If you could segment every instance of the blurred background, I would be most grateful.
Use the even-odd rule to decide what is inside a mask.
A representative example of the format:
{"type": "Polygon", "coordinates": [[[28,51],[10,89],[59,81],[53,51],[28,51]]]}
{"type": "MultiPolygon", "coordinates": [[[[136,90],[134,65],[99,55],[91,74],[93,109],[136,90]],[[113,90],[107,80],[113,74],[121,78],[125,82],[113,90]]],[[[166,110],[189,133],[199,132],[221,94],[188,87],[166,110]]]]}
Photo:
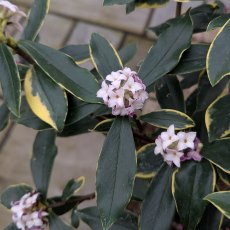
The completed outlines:
{"type": "MultiPolygon", "coordinates": [[[[40,34],[40,42],[57,49],[71,44],[88,44],[90,39],[91,33],[96,32],[104,36],[113,43],[117,49],[130,42],[135,42],[138,46],[138,51],[135,58],[127,65],[133,69],[137,69],[137,66],[154,43],[156,38],[152,33],[146,30],[146,28],[155,26],[167,20],[175,15],[176,4],[173,0],[163,8],[153,9],[139,9],[128,15],[125,14],[125,7],[114,6],[110,7],[102,7],[103,0],[51,0],[51,8],[40,34]]],[[[57,143],[59,151],[54,166],[49,192],[50,196],[57,195],[61,195],[62,190],[67,181],[73,178],[77,178],[84,175],[86,179],[85,185],[80,192],[82,194],[87,194],[95,191],[95,180],[96,164],[105,136],[96,132],[67,138],[58,138],[57,143]]],[[[33,185],[30,170],[30,165],[29,161],[32,153],[32,145],[37,131],[19,125],[9,124],[6,130],[0,133],[0,191],[10,185],[23,182],[33,185]]],[[[0,229],[4,229],[11,221],[11,215],[2,207],[0,207],[0,229]]],[[[12,0],[11,2],[19,5],[21,9],[27,12],[33,0],[12,0]]],[[[155,102],[154,97],[152,97],[145,109],[151,111],[159,107],[155,102]]],[[[197,2],[183,4],[183,12],[190,7],[199,5],[203,1],[195,1],[197,2]]],[[[213,35],[205,35],[200,34],[195,40],[204,41],[211,40],[213,35]]],[[[81,222],[80,230],[85,230],[90,229],[81,222]]],[[[94,200],[90,202],[84,202],[84,207],[94,204],[94,200]]],[[[92,63],[88,62],[82,66],[92,68],[92,63]]],[[[17,32],[13,32],[17,38],[21,35],[17,32]]],[[[224,1],[229,5],[229,0],[224,1]]]]}

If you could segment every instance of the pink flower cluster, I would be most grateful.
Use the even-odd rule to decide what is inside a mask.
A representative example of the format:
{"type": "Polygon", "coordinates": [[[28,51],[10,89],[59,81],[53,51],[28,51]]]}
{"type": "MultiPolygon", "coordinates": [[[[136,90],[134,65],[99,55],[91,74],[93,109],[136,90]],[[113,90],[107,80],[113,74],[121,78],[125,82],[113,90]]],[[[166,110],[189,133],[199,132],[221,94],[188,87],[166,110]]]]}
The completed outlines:
{"type": "Polygon", "coordinates": [[[162,132],[155,141],[156,145],[154,152],[156,155],[160,154],[163,156],[164,160],[167,164],[171,166],[173,164],[177,166],[178,167],[180,167],[180,162],[183,161],[190,160],[201,161],[200,149],[200,145],[201,145],[199,140],[196,136],[196,132],[182,132],[182,131],[175,134],[175,130],[174,125],[170,125],[166,132],[162,132]]]}
{"type": "Polygon", "coordinates": [[[47,225],[47,219],[48,213],[44,211],[44,206],[39,203],[38,199],[39,197],[39,193],[35,192],[32,192],[25,194],[21,199],[12,203],[11,212],[12,210],[12,219],[18,229],[25,230],[44,230],[47,225]]]}
{"type": "Polygon", "coordinates": [[[12,26],[13,26],[20,31],[22,31],[22,27],[20,23],[20,19],[18,16],[26,17],[26,14],[22,11],[15,5],[6,0],[2,0],[1,2],[0,0],[0,19],[2,22],[3,23],[7,23],[3,26],[4,25],[0,25],[4,28],[4,32],[8,32],[9,27],[12,26]]]}
{"type": "Polygon", "coordinates": [[[146,91],[146,86],[142,82],[135,71],[131,71],[131,69],[126,67],[122,70],[116,72],[112,72],[111,74],[106,76],[106,79],[102,82],[101,89],[97,93],[97,97],[102,98],[105,104],[110,108],[112,108],[112,115],[118,115],[123,116],[127,115],[131,117],[135,114],[137,110],[141,110],[143,107],[145,101],[148,97],[148,93],[146,91]]]}

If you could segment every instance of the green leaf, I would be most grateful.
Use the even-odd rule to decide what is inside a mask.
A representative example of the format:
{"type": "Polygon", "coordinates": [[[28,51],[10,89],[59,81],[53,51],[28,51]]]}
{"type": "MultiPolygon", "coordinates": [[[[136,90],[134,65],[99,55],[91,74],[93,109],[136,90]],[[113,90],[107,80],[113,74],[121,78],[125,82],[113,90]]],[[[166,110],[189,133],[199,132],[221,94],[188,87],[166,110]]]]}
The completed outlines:
{"type": "Polygon", "coordinates": [[[76,179],[71,179],[66,185],[63,191],[62,195],[62,199],[65,200],[69,199],[73,194],[78,192],[83,186],[85,182],[85,177],[79,177],[79,178],[75,180],[76,179]]]}
{"type": "Polygon", "coordinates": [[[209,79],[212,86],[216,85],[222,78],[230,74],[229,58],[230,52],[230,47],[225,45],[230,43],[230,18],[224,25],[218,33],[217,35],[211,44],[207,55],[206,65],[209,79]]]}
{"type": "Polygon", "coordinates": [[[199,77],[201,73],[200,71],[196,72],[183,75],[183,80],[181,80],[180,84],[182,88],[182,89],[186,89],[189,88],[194,85],[197,84],[197,83],[199,79],[199,77]]]}
{"type": "Polygon", "coordinates": [[[104,0],[103,4],[104,6],[113,5],[124,5],[129,3],[133,1],[134,0],[104,0]]]}
{"type": "Polygon", "coordinates": [[[77,63],[78,64],[79,64],[89,59],[90,59],[89,46],[89,45],[84,44],[86,45],[69,45],[59,50],[66,54],[72,57],[77,63]]]}
{"type": "Polygon", "coordinates": [[[21,115],[19,113],[21,101],[21,87],[20,78],[17,67],[11,52],[7,46],[1,42],[0,47],[0,70],[1,68],[0,75],[0,80],[3,92],[4,99],[6,103],[7,106],[11,112],[17,116],[21,115]]]}
{"type": "Polygon", "coordinates": [[[7,125],[9,120],[10,114],[10,112],[7,107],[5,103],[3,103],[0,107],[0,131],[2,131],[7,125]]]}
{"type": "Polygon", "coordinates": [[[66,120],[66,125],[69,125],[77,122],[88,116],[93,113],[97,110],[103,106],[100,104],[90,104],[83,102],[79,100],[75,97],[69,94],[68,97],[68,112],[66,120]]]}
{"type": "Polygon", "coordinates": [[[101,77],[104,78],[108,75],[113,71],[117,71],[123,69],[123,66],[120,58],[119,55],[111,43],[108,42],[105,38],[98,34],[94,33],[91,37],[90,46],[90,55],[94,65],[101,77]]]}
{"type": "Polygon", "coordinates": [[[199,111],[206,110],[210,104],[220,96],[226,87],[228,80],[227,78],[222,80],[218,84],[213,87],[212,87],[206,74],[204,75],[202,75],[199,80],[198,87],[196,111],[199,111]]]}
{"type": "Polygon", "coordinates": [[[30,12],[28,19],[27,24],[24,30],[22,35],[22,39],[29,40],[35,40],[44,22],[45,17],[47,14],[49,10],[50,0],[35,0],[31,9],[30,12]]]}
{"type": "Polygon", "coordinates": [[[66,125],[62,132],[58,133],[58,136],[63,137],[67,137],[82,134],[87,133],[95,127],[98,122],[98,120],[89,116],[87,116],[79,121],[69,125],[66,125]]]}
{"type": "Polygon", "coordinates": [[[51,48],[44,45],[28,41],[20,41],[18,44],[19,48],[29,55],[35,62],[48,76],[71,93],[82,100],[93,103],[97,103],[98,101],[96,94],[99,89],[99,86],[93,75],[87,70],[78,66],[74,61],[74,60],[63,53],[55,50],[51,48]]]}
{"type": "Polygon", "coordinates": [[[57,148],[55,144],[56,134],[57,133],[53,130],[45,130],[47,131],[42,131],[37,134],[33,147],[33,154],[31,160],[31,168],[32,174],[37,191],[44,195],[45,196],[47,195],[50,178],[53,166],[54,160],[57,154],[57,148]]]}
{"type": "Polygon", "coordinates": [[[132,193],[134,181],[136,170],[136,166],[135,145],[131,128],[129,121],[127,117],[117,117],[114,122],[108,134],[104,143],[100,157],[98,163],[96,177],[97,205],[100,213],[102,224],[104,229],[108,230],[115,221],[120,217],[129,201],[132,193]]]}
{"type": "Polygon", "coordinates": [[[197,227],[197,230],[215,230],[220,229],[222,222],[222,216],[220,212],[213,206],[210,204],[208,205],[207,205],[206,209],[202,218],[200,222],[197,227]]]}
{"type": "Polygon", "coordinates": [[[148,8],[150,7],[153,8],[157,8],[162,6],[169,2],[169,0],[136,0],[135,3],[137,7],[146,8],[144,7],[148,8]]]}
{"type": "Polygon", "coordinates": [[[26,77],[24,83],[24,88],[27,101],[30,107],[35,114],[42,120],[50,125],[54,128],[59,131],[63,129],[67,113],[67,102],[66,95],[65,91],[46,75],[39,67],[35,66],[35,67],[27,72],[26,77]]]}
{"type": "Polygon", "coordinates": [[[188,49],[191,43],[192,29],[192,22],[188,12],[183,18],[174,23],[166,30],[161,34],[157,42],[150,50],[147,56],[141,66],[138,74],[141,78],[146,86],[149,86],[157,80],[172,70],[178,63],[180,59],[183,52],[188,49]]]}
{"type": "Polygon", "coordinates": [[[93,131],[100,132],[106,134],[110,129],[113,123],[114,119],[107,119],[105,120],[104,120],[98,123],[97,124],[93,129],[93,131]]]}
{"type": "Polygon", "coordinates": [[[189,230],[195,230],[202,217],[203,213],[204,213],[207,202],[203,201],[203,198],[208,194],[214,190],[216,181],[215,182],[216,178],[214,169],[208,161],[203,160],[199,162],[190,161],[183,163],[181,168],[174,172],[173,177],[172,186],[172,190],[174,198],[176,202],[177,210],[180,216],[181,221],[185,228],[189,230]]]}
{"type": "Polygon", "coordinates": [[[161,110],[149,113],[140,117],[140,120],[144,121],[153,125],[160,128],[167,128],[171,125],[174,124],[176,130],[177,129],[178,130],[190,128],[195,126],[195,124],[193,120],[190,117],[183,113],[175,110],[167,109],[163,109],[161,110]]]}
{"type": "Polygon", "coordinates": [[[185,74],[193,72],[196,72],[205,69],[206,65],[206,58],[209,47],[208,45],[202,44],[194,44],[196,45],[191,45],[191,47],[183,53],[183,54],[180,61],[176,67],[169,73],[171,74],[185,74]]]}
{"type": "MultiPolygon", "coordinates": [[[[90,207],[88,208],[83,209],[76,211],[78,210],[75,211],[74,216],[78,215],[81,219],[83,221],[92,229],[98,230],[102,230],[103,229],[102,226],[98,209],[96,208],[98,207],[90,207]]],[[[137,224],[137,218],[136,218],[130,214],[128,214],[124,213],[118,220],[118,221],[111,226],[110,230],[136,230],[138,229],[137,224]]]]}
{"type": "Polygon", "coordinates": [[[1,195],[1,204],[5,206],[6,208],[10,209],[11,207],[11,203],[17,201],[21,199],[21,197],[27,193],[32,191],[32,188],[29,186],[25,184],[19,184],[11,186],[10,186],[3,191],[1,195]]]}
{"type": "Polygon", "coordinates": [[[122,62],[123,63],[125,64],[129,62],[135,55],[137,51],[137,45],[135,43],[131,43],[121,48],[118,52],[119,55],[122,62]]]}
{"type": "Polygon", "coordinates": [[[153,177],[159,169],[163,163],[163,159],[162,156],[158,155],[155,155],[154,152],[155,144],[148,144],[144,146],[137,151],[137,172],[136,177],[144,179],[148,179],[153,177]]]}
{"type": "Polygon", "coordinates": [[[203,147],[201,153],[203,157],[204,157],[220,168],[224,171],[228,173],[230,173],[230,164],[229,160],[230,152],[230,138],[225,138],[227,139],[217,140],[215,142],[211,143],[208,144],[203,147]]]}
{"type": "Polygon", "coordinates": [[[217,192],[207,195],[204,199],[209,201],[210,202],[222,213],[229,219],[230,219],[230,191],[227,191],[223,192],[217,192]]]}
{"type": "Polygon", "coordinates": [[[71,225],[76,228],[78,228],[80,225],[80,218],[78,212],[77,207],[73,209],[71,215],[71,225]]]}
{"type": "Polygon", "coordinates": [[[223,15],[222,15],[214,19],[208,24],[207,31],[209,31],[215,29],[219,27],[222,27],[230,18],[230,14],[225,14],[223,15]]]}
{"type": "Polygon", "coordinates": [[[50,213],[49,217],[48,215],[49,223],[49,229],[52,230],[72,230],[74,229],[70,226],[66,224],[57,216],[53,213],[50,213]]]}
{"type": "Polygon", "coordinates": [[[147,193],[142,206],[140,220],[140,228],[143,230],[163,230],[170,229],[171,224],[175,211],[175,203],[171,191],[171,177],[173,172],[172,168],[165,164],[164,164],[159,171],[156,176],[153,180],[147,193]]]}
{"type": "Polygon", "coordinates": [[[16,123],[24,125],[30,128],[32,128],[36,130],[40,130],[49,129],[51,128],[51,126],[44,122],[33,113],[27,102],[25,97],[23,95],[22,100],[22,101],[20,109],[20,117],[12,116],[11,117],[16,123]]]}
{"type": "Polygon", "coordinates": [[[155,85],[155,90],[157,99],[162,109],[174,109],[183,112],[185,111],[185,106],[183,93],[180,85],[179,81],[176,76],[165,76],[157,81],[155,85]]]}
{"type": "Polygon", "coordinates": [[[230,108],[229,104],[230,98],[230,94],[226,95],[226,96],[219,98],[212,103],[208,108],[205,115],[205,121],[208,132],[210,142],[211,141],[216,140],[216,139],[228,136],[230,133],[230,108]]]}
{"type": "Polygon", "coordinates": [[[13,223],[9,225],[5,228],[3,229],[6,230],[19,230],[14,223],[13,223]]]}

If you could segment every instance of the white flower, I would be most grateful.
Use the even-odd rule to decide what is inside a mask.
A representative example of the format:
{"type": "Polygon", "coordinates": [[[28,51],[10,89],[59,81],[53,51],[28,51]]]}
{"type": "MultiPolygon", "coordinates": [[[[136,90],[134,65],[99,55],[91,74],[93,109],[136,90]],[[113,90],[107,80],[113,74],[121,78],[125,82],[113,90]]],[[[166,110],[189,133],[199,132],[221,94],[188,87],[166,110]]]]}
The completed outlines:
{"type": "Polygon", "coordinates": [[[120,86],[120,84],[122,80],[126,80],[128,78],[123,74],[121,72],[121,74],[118,72],[112,72],[111,74],[106,76],[106,80],[110,81],[113,86],[118,89],[120,86]]]}
{"type": "Polygon", "coordinates": [[[167,149],[166,152],[165,156],[164,154],[164,159],[170,166],[171,164],[172,163],[178,167],[180,167],[181,158],[180,160],[180,158],[185,154],[182,152],[180,152],[174,149],[167,149]]]}
{"type": "Polygon", "coordinates": [[[160,135],[163,142],[163,148],[164,150],[173,143],[177,141],[178,141],[179,138],[178,137],[175,133],[175,130],[174,125],[170,125],[166,132],[162,132],[161,135],[160,135]]]}
{"type": "Polygon", "coordinates": [[[161,137],[158,137],[155,141],[156,146],[154,150],[155,155],[162,154],[160,155],[164,155],[163,143],[161,137]]]}
{"type": "Polygon", "coordinates": [[[179,139],[178,146],[177,144],[177,149],[180,151],[188,148],[193,149],[194,149],[194,141],[196,137],[196,132],[186,132],[188,133],[183,132],[179,132],[177,135],[179,139]]]}
{"type": "Polygon", "coordinates": [[[124,83],[123,89],[131,91],[134,95],[136,93],[134,92],[141,90],[143,88],[141,84],[137,82],[136,83],[132,77],[129,77],[125,84],[124,83]]]}
{"type": "Polygon", "coordinates": [[[12,210],[12,219],[18,229],[25,230],[30,230],[34,229],[39,230],[44,230],[47,224],[47,221],[46,216],[49,214],[44,210],[45,206],[40,204],[38,200],[40,194],[35,192],[31,192],[26,194],[21,198],[21,199],[12,203],[11,212],[12,210]]]}
{"type": "Polygon", "coordinates": [[[108,83],[107,85],[105,81],[102,82],[102,87],[97,93],[97,97],[102,98],[105,104],[106,103],[107,105],[108,100],[108,96],[109,92],[111,92],[113,88],[114,87],[108,85],[108,83]]]}
{"type": "Polygon", "coordinates": [[[145,86],[137,75],[137,73],[126,67],[122,70],[117,71],[110,74],[106,76],[106,80],[102,81],[101,89],[97,93],[97,97],[102,98],[105,104],[110,108],[112,108],[112,115],[118,115],[123,116],[127,115],[131,117],[135,114],[137,110],[141,110],[143,108],[145,100],[149,97],[145,90],[145,86]]]}

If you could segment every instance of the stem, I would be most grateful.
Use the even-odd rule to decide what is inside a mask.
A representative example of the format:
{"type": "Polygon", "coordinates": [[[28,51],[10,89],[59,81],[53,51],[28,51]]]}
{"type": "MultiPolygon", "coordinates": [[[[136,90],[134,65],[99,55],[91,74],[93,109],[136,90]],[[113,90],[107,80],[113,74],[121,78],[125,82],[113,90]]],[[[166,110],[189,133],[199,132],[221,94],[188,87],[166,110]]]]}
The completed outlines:
{"type": "Polygon", "coordinates": [[[141,123],[136,117],[134,114],[134,117],[133,117],[139,131],[141,134],[144,130],[144,129],[141,123]]]}
{"type": "Polygon", "coordinates": [[[6,44],[14,50],[16,54],[20,55],[22,57],[31,64],[35,64],[35,63],[31,57],[21,49],[19,48],[17,43],[12,37],[8,37],[6,40],[6,44]]]}
{"type": "Polygon", "coordinates": [[[181,14],[182,6],[182,2],[177,2],[176,9],[176,17],[179,17],[181,14]]]}
{"type": "Polygon", "coordinates": [[[90,194],[79,196],[74,199],[70,199],[66,201],[57,202],[57,203],[50,205],[50,208],[55,208],[60,207],[66,204],[76,203],[78,204],[82,203],[82,202],[87,200],[91,200],[95,198],[95,193],[92,193],[90,194]]]}

